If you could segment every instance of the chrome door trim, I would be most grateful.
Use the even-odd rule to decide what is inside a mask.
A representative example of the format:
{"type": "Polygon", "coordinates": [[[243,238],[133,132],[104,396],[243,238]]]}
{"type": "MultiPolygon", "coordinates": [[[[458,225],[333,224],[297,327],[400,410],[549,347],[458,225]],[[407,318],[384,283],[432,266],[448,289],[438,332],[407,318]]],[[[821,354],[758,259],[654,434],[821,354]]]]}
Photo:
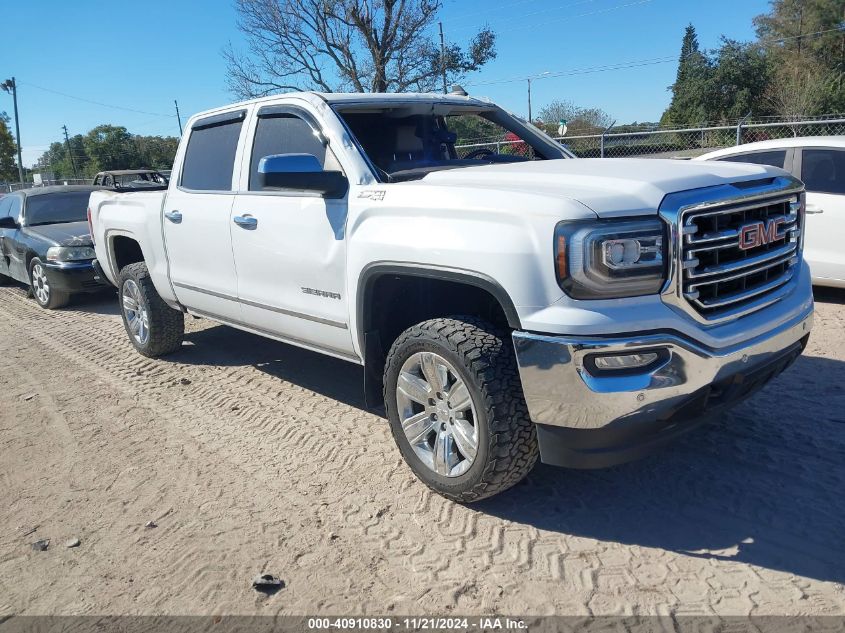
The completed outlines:
{"type": "MultiPolygon", "coordinates": [[[[243,299],[181,283],[179,282],[172,282],[174,286],[188,290],[205,294],[218,298],[241,303],[249,306],[267,310],[288,316],[303,319],[341,329],[348,329],[348,324],[302,313],[292,311],[264,304],[243,299]]],[[[245,324],[244,327],[252,327],[245,324]]]]}
{"type": "Polygon", "coordinates": [[[265,329],[239,321],[217,316],[210,313],[192,309],[188,309],[188,312],[197,316],[209,319],[231,327],[252,333],[284,343],[317,352],[322,353],[344,360],[358,364],[363,364],[360,358],[356,355],[343,352],[330,348],[324,347],[293,337],[286,337],[265,329]]]}

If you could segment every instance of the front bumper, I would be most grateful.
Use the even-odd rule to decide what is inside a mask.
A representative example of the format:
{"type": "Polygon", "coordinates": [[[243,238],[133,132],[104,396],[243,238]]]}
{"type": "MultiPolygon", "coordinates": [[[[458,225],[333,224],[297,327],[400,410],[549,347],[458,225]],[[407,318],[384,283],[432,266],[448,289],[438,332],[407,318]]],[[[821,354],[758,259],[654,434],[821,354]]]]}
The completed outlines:
{"type": "Polygon", "coordinates": [[[108,287],[98,279],[92,261],[79,261],[75,262],[45,262],[46,273],[51,287],[63,292],[73,293],[96,292],[108,287]]]}
{"type": "Polygon", "coordinates": [[[604,467],[634,459],[664,443],[703,419],[747,397],[791,364],[803,350],[812,325],[811,305],[803,314],[766,334],[741,344],[722,349],[711,349],[677,334],[663,333],[610,338],[549,336],[515,331],[513,336],[523,389],[531,418],[537,424],[542,462],[580,468],[604,467]],[[658,351],[658,360],[642,370],[600,371],[590,361],[596,355],[658,351]]]}

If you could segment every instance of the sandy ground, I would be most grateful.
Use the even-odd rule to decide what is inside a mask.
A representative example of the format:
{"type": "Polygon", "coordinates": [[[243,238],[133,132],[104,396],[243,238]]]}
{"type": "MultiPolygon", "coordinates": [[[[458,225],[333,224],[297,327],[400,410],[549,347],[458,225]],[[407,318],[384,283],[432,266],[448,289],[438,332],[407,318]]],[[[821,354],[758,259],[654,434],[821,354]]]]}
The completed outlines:
{"type": "Polygon", "coordinates": [[[819,297],[816,327],[805,355],[792,368],[745,405],[646,460],[604,471],[578,472],[539,466],[522,485],[492,500],[464,508],[440,498],[418,483],[400,460],[383,418],[362,405],[360,368],[203,321],[191,320],[183,352],[155,362],[137,355],[126,339],[112,296],[81,298],[60,313],[43,311],[16,286],[0,291],[0,614],[347,614],[490,614],[844,614],[845,605],[845,294],[819,297]],[[254,592],[250,579],[261,570],[279,575],[287,586],[270,598],[254,592]],[[30,548],[38,538],[52,541],[45,552],[30,548]],[[80,538],[80,547],[65,548],[70,538],[80,538]]]}

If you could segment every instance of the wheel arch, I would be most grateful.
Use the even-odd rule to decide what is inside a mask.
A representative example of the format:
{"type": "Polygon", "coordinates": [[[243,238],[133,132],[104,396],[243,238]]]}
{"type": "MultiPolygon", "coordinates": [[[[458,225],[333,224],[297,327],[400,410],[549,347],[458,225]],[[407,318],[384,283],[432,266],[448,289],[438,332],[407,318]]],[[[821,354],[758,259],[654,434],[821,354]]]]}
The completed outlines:
{"type": "Polygon", "coordinates": [[[509,329],[521,329],[521,324],[517,310],[507,291],[493,278],[481,272],[441,266],[403,262],[376,262],[365,267],[359,277],[356,298],[356,331],[365,366],[365,398],[369,406],[379,406],[382,402],[382,373],[387,350],[395,335],[414,324],[435,316],[443,317],[459,314],[485,317],[472,309],[466,309],[473,299],[485,304],[485,308],[500,311],[499,318],[509,329]],[[442,308],[424,311],[416,320],[399,317],[393,330],[385,332],[382,328],[385,318],[384,311],[379,311],[376,299],[380,282],[386,280],[399,280],[405,287],[424,282],[426,289],[437,291],[449,290],[450,295],[456,290],[467,290],[468,296],[454,304],[446,302],[442,308]]]}

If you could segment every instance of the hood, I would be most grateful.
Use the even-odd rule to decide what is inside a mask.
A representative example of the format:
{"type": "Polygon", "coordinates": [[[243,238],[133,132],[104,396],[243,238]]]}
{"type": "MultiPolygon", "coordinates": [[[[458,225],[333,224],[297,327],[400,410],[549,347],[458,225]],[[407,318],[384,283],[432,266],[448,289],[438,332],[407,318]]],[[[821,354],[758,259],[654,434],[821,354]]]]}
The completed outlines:
{"type": "Polygon", "coordinates": [[[695,162],[666,159],[633,159],[570,159],[539,161],[451,169],[430,173],[421,181],[428,185],[475,187],[512,193],[527,192],[574,199],[588,207],[600,217],[606,217],[655,214],[665,196],[670,193],[745,181],[789,175],[781,169],[762,165],[719,162],[695,162]]]}
{"type": "Polygon", "coordinates": [[[90,233],[87,221],[81,221],[77,222],[63,223],[48,225],[39,225],[31,227],[26,227],[26,231],[31,235],[47,241],[56,246],[92,246],[93,242],[90,233]]]}

